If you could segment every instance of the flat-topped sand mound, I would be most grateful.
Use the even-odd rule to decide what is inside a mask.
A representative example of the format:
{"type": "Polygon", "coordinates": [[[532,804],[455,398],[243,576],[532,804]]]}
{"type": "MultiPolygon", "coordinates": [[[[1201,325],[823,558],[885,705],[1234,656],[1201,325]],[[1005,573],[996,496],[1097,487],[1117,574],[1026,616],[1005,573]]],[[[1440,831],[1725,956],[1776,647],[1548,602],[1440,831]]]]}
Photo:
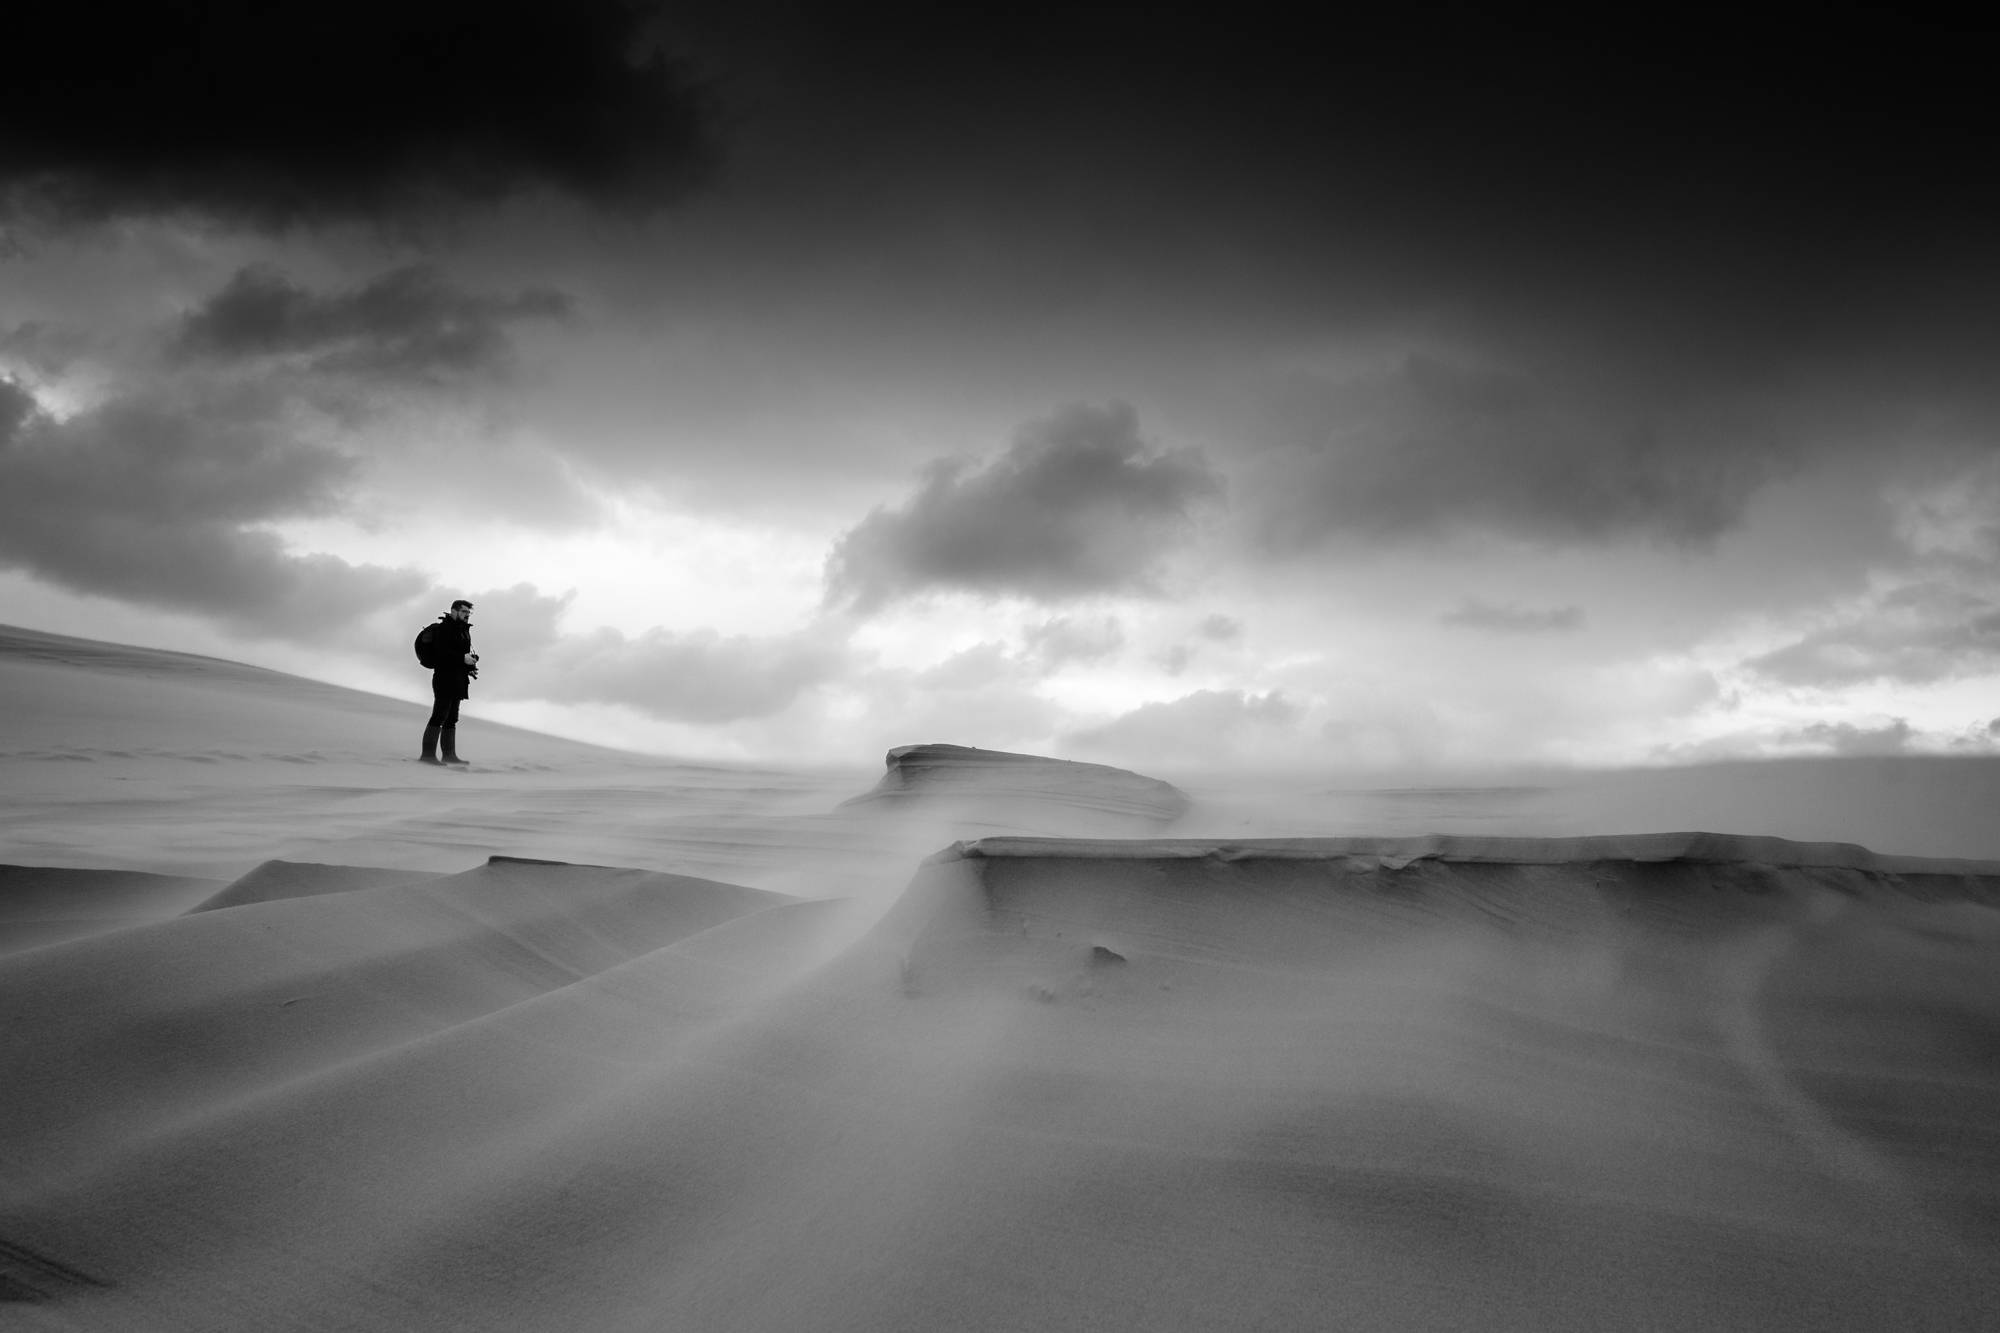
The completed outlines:
{"type": "Polygon", "coordinates": [[[922,814],[992,827],[1109,836],[1155,832],[1179,819],[1189,809],[1189,798],[1169,783],[1115,767],[943,743],[897,746],[886,754],[884,775],[875,788],[842,804],[848,810],[922,814]]]}
{"type": "Polygon", "coordinates": [[[0,1115],[0,1277],[43,1327],[166,1332],[224,1327],[370,1329],[1265,1329],[1970,1329],[2000,1301],[2000,1072],[1990,1057],[2000,1026],[2000,864],[1879,856],[1856,846],[1686,833],[1542,840],[1466,837],[1241,840],[981,838],[930,856],[889,914],[856,938],[840,906],[630,869],[500,859],[459,876],[238,904],[0,960],[10,1094],[0,1115]]]}

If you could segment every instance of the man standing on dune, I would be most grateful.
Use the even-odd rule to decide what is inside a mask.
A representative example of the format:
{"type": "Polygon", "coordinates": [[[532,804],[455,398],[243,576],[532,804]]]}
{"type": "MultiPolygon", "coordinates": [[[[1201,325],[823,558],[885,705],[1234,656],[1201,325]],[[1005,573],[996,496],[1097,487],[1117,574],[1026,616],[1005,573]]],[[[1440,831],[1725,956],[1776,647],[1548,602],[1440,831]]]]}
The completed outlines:
{"type": "Polygon", "coordinates": [[[423,736],[421,761],[429,764],[460,765],[467,763],[455,753],[455,735],[461,701],[469,697],[469,681],[477,676],[478,654],[471,649],[470,628],[471,602],[461,599],[452,602],[450,611],[420,633],[417,641],[418,661],[432,669],[433,708],[423,736]],[[441,739],[443,752],[441,760],[437,752],[441,739]]]}

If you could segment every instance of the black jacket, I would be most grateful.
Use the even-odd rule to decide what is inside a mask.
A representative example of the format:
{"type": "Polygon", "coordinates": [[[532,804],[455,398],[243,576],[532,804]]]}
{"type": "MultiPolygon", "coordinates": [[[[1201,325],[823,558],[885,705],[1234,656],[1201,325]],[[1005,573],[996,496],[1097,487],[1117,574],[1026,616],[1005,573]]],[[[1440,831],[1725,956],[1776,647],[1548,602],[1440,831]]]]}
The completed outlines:
{"type": "Polygon", "coordinates": [[[475,670],[464,662],[465,655],[473,651],[469,632],[470,626],[448,614],[441,616],[432,630],[430,659],[433,664],[433,690],[435,696],[469,698],[469,682],[475,670]],[[455,690],[455,696],[446,691],[455,690]]]}

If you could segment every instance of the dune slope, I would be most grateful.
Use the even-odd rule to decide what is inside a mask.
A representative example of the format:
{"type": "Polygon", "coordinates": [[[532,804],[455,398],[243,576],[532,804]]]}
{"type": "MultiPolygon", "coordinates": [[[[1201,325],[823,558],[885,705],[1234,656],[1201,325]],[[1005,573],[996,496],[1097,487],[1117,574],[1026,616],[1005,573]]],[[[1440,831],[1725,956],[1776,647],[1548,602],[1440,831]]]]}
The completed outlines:
{"type": "Polygon", "coordinates": [[[388,1049],[582,981],[735,918],[790,901],[760,890],[644,871],[495,860],[463,875],[225,907],[16,955],[0,967],[0,1008],[11,1020],[0,1042],[0,1063],[11,1072],[10,1094],[0,1108],[0,1159],[15,1186],[89,1165],[133,1139],[332,1066],[388,1049]]]}
{"type": "MultiPolygon", "coordinates": [[[[644,866],[742,883],[788,878],[813,892],[858,861],[871,874],[881,838],[825,812],[866,780],[857,769],[829,776],[736,765],[702,765],[620,752],[492,723],[475,697],[460,728],[460,750],[476,760],[472,771],[444,770],[415,762],[427,706],[216,659],[0,627],[0,861],[28,868],[105,869],[210,881],[211,893],[271,862],[453,874],[496,853],[569,861],[644,866]]],[[[38,942],[185,911],[193,902],[169,883],[147,904],[135,879],[116,918],[95,907],[68,927],[32,936],[38,942]]],[[[912,859],[949,838],[933,838],[895,865],[898,884],[912,859]]],[[[297,890],[315,873],[296,869],[277,876],[297,890]]],[[[0,884],[0,949],[7,939],[5,884],[0,884]]]]}
{"type": "Polygon", "coordinates": [[[40,996],[66,1037],[29,1082],[38,1111],[1,1134],[0,1263],[33,1327],[109,1329],[987,1329],[1550,1328],[1971,1329],[1999,1306],[2000,1035],[2000,864],[1877,857],[1855,847],[1695,835],[1626,838],[1241,841],[982,839],[934,855],[887,918],[844,945],[838,907],[578,867],[510,863],[432,882],[226,908],[0,961],[0,994],[40,996]],[[357,984],[332,1040],[290,998],[305,975],[357,984]],[[116,944],[131,986],[89,983],[116,944]],[[365,942],[378,910],[398,942],[365,942]]]}

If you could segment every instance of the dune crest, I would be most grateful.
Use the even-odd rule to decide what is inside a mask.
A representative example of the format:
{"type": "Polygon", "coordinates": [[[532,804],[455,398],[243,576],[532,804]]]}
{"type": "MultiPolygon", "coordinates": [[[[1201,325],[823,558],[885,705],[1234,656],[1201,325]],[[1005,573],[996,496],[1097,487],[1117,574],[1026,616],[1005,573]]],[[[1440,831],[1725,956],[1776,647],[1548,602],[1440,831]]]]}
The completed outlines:
{"type": "Polygon", "coordinates": [[[333,865],[272,859],[263,863],[188,910],[190,914],[263,902],[415,883],[440,877],[439,873],[364,866],[333,865]]]}

